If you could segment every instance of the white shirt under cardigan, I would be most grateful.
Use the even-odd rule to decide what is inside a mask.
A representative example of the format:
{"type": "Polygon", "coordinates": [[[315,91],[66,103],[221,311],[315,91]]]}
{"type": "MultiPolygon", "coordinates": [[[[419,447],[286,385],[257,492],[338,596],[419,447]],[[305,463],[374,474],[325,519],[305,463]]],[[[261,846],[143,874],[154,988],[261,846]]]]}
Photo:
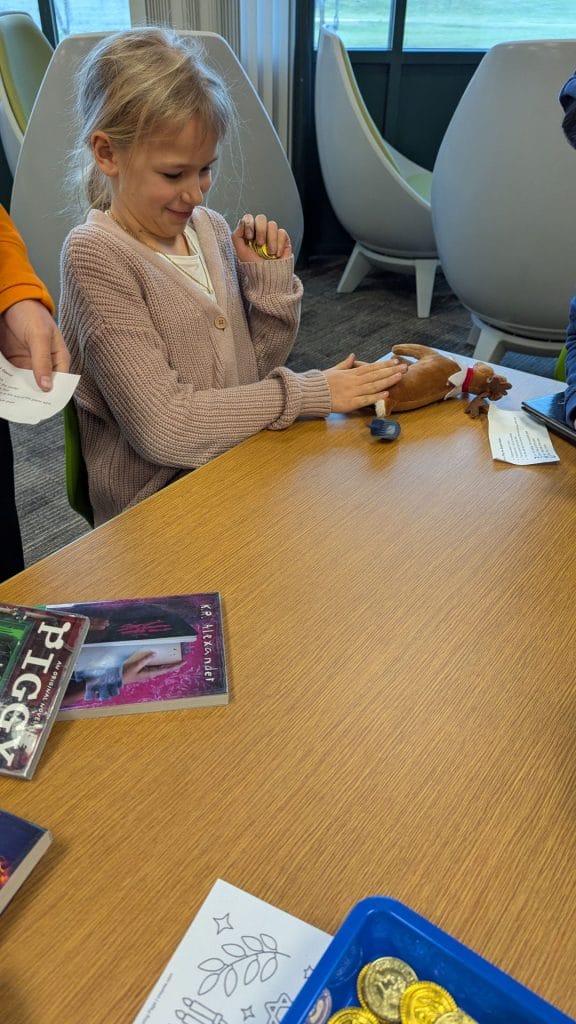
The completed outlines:
{"type": "Polygon", "coordinates": [[[325,374],[315,369],[299,375],[282,366],[291,349],[298,329],[302,289],[291,260],[238,262],[227,224],[219,214],[202,207],[195,210],[192,220],[214,289],[215,301],[163,257],[134,239],[102,212],[92,211],[84,224],[72,230],[64,243],[61,265],[60,327],[72,354],[72,371],[82,375],[75,397],[96,525],[162,488],[181,472],[203,464],[263,428],[286,428],[299,416],[325,416],[331,411],[330,391],[325,374]]]}
{"type": "Polygon", "coordinates": [[[161,252],[157,253],[160,257],[173,265],[192,280],[200,288],[204,291],[212,301],[216,301],[214,291],[202,252],[198,237],[191,225],[187,224],[184,230],[184,235],[190,251],[187,255],[171,255],[161,252]]]}

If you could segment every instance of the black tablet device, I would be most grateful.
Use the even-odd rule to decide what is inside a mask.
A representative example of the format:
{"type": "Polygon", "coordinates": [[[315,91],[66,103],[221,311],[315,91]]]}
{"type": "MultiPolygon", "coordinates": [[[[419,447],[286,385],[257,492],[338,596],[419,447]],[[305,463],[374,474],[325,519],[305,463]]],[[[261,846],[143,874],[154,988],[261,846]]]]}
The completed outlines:
{"type": "Polygon", "coordinates": [[[546,425],[549,429],[576,444],[576,430],[569,426],[565,418],[565,409],[564,405],[565,393],[562,392],[523,401],[522,408],[540,422],[546,425]]]}

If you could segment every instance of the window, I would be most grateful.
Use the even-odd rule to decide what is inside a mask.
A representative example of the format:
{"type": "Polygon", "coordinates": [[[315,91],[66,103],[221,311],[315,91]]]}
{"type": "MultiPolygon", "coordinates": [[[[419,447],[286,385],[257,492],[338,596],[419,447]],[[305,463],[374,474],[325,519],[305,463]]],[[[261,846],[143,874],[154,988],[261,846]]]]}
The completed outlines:
{"type": "Polygon", "coordinates": [[[576,30],[573,0],[458,0],[407,0],[404,33],[404,49],[487,49],[498,43],[515,40],[573,38],[576,30]]]}
{"type": "Polygon", "coordinates": [[[125,29],[130,27],[130,9],[129,0],[103,0],[99,3],[92,0],[54,0],[54,5],[56,16],[58,37],[62,38],[70,34],[103,31],[111,31],[125,29]]]}
{"type": "MultiPolygon", "coordinates": [[[[58,40],[70,34],[126,29],[130,27],[130,0],[58,0],[54,0],[53,4],[55,13],[56,33],[58,40]]],[[[10,0],[0,0],[0,12],[17,10],[30,14],[38,25],[42,28],[41,9],[45,19],[50,18],[49,5],[45,0],[10,0]]]]}
{"type": "Polygon", "coordinates": [[[333,29],[338,32],[347,48],[388,49],[391,44],[391,29],[393,4],[392,0],[316,0],[315,17],[315,39],[317,44],[319,29],[323,26],[333,29]]]}
{"type": "Polygon", "coordinates": [[[512,40],[572,38],[576,35],[574,0],[394,0],[324,0],[315,0],[316,43],[321,25],[337,30],[347,48],[375,49],[390,49],[395,23],[403,25],[403,48],[437,50],[485,50],[498,43],[512,40]]]}
{"type": "Polygon", "coordinates": [[[18,0],[17,4],[4,1],[0,2],[0,12],[23,12],[31,15],[40,27],[40,22],[38,8],[38,3],[33,0],[18,0]]]}

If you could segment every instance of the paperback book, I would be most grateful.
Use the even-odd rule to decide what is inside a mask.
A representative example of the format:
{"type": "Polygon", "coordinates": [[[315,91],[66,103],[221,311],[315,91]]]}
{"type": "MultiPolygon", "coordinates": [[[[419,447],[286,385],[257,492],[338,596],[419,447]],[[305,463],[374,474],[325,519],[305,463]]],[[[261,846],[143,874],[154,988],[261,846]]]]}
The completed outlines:
{"type": "Polygon", "coordinates": [[[31,872],[52,841],[52,835],[48,830],[29,821],[0,809],[0,911],[1,913],[31,872]]]}
{"type": "Polygon", "coordinates": [[[120,600],[55,606],[63,610],[89,616],[90,627],[59,711],[59,718],[66,719],[171,710],[227,704],[229,697],[225,656],[221,600],[218,592],[120,600]]]}
{"type": "Polygon", "coordinates": [[[67,689],[76,660],[79,656],[88,627],[88,621],[85,616],[65,611],[42,610],[12,605],[0,604],[0,774],[27,779],[32,777],[63,697],[67,689]]]}

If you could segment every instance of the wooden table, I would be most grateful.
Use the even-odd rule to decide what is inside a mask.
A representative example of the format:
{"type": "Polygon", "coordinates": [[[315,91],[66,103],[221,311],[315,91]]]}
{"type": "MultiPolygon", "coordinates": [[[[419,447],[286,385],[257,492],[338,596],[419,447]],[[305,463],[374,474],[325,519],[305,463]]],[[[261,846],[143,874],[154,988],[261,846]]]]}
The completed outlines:
{"type": "MultiPolygon", "coordinates": [[[[218,876],[329,932],[335,930],[353,903],[370,894],[388,894],[408,904],[570,1014],[576,1003],[576,766],[574,627],[576,448],[555,438],[561,463],[524,468],[492,462],[485,421],[469,421],[458,400],[402,415],[402,437],[391,445],[370,438],[367,415],[300,422],[284,433],[265,432],[0,587],[0,599],[36,603],[221,590],[225,604],[232,702],[224,708],[57,723],[32,782],[0,779],[0,806],[52,828],[56,841],[1,917],[0,1018],[6,1024],[129,1024],[218,876]]],[[[519,408],[520,398],[557,387],[549,381],[506,370],[515,387],[502,405],[519,408]]]]}

